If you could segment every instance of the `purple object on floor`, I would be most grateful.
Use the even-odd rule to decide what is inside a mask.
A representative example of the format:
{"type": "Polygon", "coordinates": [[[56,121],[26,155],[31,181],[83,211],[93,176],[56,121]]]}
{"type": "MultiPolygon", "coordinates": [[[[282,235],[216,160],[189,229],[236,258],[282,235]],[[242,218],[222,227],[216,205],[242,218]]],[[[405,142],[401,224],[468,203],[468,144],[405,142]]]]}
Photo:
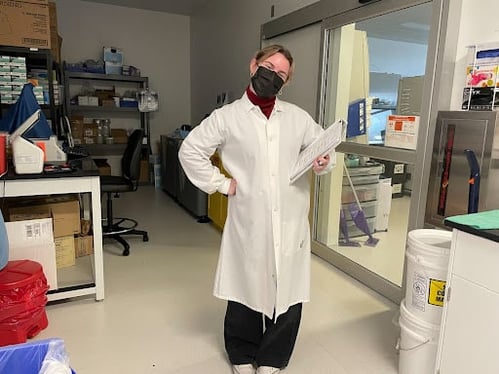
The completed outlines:
{"type": "Polygon", "coordinates": [[[368,225],[367,220],[363,211],[354,186],[351,179],[348,169],[344,163],[344,170],[355,198],[355,203],[349,203],[349,209],[350,213],[355,224],[358,228],[368,236],[368,240],[364,244],[371,246],[375,246],[378,242],[380,240],[372,236],[368,225]]]}
{"type": "Polygon", "coordinates": [[[378,243],[379,239],[373,237],[370,231],[369,224],[368,226],[367,220],[363,211],[357,203],[350,203],[349,206],[349,210],[353,220],[356,226],[364,233],[368,236],[368,240],[364,243],[370,246],[374,246],[378,243]]]}
{"type": "Polygon", "coordinates": [[[343,235],[344,240],[343,241],[339,241],[339,245],[341,246],[360,247],[360,243],[359,243],[355,241],[351,241],[349,238],[348,229],[344,211],[342,210],[344,209],[340,209],[340,230],[343,235]]]}

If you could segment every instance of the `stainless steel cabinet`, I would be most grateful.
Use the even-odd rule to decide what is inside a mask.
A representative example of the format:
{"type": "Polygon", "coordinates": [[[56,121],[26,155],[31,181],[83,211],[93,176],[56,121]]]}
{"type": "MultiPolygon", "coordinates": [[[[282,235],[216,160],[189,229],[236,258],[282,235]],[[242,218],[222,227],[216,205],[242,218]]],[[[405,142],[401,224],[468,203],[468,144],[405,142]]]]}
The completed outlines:
{"type": "Polygon", "coordinates": [[[183,140],[173,136],[161,135],[160,139],[161,149],[162,180],[161,185],[163,190],[166,192],[175,200],[197,218],[199,222],[208,222],[208,195],[196,187],[189,181],[180,164],[178,158],[178,151],[183,140]]]}

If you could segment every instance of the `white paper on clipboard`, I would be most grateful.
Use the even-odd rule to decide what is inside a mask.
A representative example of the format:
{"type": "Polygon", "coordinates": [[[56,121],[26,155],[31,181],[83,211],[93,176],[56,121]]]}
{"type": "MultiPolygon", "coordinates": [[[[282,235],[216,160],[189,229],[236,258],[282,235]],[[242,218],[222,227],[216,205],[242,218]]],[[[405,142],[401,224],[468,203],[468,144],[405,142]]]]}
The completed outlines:
{"type": "Polygon", "coordinates": [[[292,171],[290,178],[290,184],[294,183],[299,178],[310,168],[311,168],[315,159],[332,151],[335,147],[341,143],[344,126],[346,122],[340,119],[335,122],[322,132],[323,133],[299,153],[298,159],[292,171]]]}

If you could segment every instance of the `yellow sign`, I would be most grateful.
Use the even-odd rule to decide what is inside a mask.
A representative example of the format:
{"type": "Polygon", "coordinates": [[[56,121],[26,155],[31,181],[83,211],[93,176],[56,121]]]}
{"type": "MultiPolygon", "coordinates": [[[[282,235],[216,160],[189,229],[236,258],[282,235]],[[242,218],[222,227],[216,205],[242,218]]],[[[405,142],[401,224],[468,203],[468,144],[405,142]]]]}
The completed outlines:
{"type": "Polygon", "coordinates": [[[430,279],[428,299],[428,303],[432,305],[443,307],[445,295],[445,291],[446,281],[434,279],[430,279]]]}

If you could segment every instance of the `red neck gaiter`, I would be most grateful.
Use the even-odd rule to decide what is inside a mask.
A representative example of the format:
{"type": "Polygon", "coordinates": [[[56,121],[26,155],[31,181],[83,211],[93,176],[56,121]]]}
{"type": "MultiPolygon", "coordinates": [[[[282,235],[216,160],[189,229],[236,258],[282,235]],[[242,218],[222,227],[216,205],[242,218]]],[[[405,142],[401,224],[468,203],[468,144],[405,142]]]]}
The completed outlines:
{"type": "Polygon", "coordinates": [[[258,96],[251,90],[249,86],[248,86],[246,90],[247,95],[249,99],[253,104],[258,106],[261,110],[262,112],[267,118],[267,120],[270,116],[274,106],[276,98],[275,96],[271,98],[262,98],[258,96]]]}

